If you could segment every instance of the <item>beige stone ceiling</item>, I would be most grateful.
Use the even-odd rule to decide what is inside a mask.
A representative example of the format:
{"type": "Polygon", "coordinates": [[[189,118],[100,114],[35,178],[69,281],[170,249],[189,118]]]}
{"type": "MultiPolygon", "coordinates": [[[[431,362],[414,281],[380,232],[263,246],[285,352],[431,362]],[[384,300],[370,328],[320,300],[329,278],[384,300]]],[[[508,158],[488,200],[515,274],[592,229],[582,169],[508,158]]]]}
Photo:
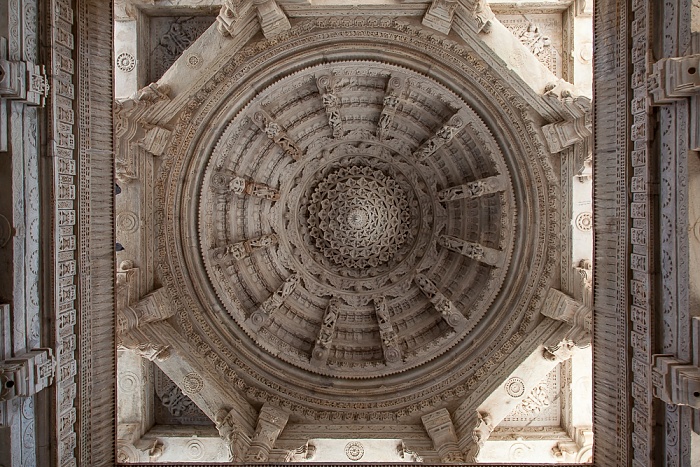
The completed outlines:
{"type": "Polygon", "coordinates": [[[539,126],[545,121],[538,111],[547,106],[482,50],[448,40],[416,24],[382,17],[305,20],[272,39],[254,40],[202,84],[169,123],[172,129],[155,187],[157,262],[161,279],[176,304],[178,327],[189,342],[253,403],[270,402],[292,412],[292,418],[360,421],[413,419],[443,406],[456,406],[467,393],[473,393],[496,367],[504,363],[541,320],[538,308],[554,278],[559,250],[553,234],[558,213],[556,179],[539,126]]]}

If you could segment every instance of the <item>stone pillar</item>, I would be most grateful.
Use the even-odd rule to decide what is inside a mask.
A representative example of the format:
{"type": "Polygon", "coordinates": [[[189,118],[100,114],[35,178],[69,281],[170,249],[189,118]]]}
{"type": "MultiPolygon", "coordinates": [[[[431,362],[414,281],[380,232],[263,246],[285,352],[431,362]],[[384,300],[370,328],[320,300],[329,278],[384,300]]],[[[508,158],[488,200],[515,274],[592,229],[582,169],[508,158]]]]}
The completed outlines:
{"type": "Polygon", "coordinates": [[[268,460],[270,452],[277,438],[286,425],[289,414],[276,407],[266,404],[261,409],[256,430],[251,442],[250,447],[244,459],[249,462],[264,462],[268,460]]]}

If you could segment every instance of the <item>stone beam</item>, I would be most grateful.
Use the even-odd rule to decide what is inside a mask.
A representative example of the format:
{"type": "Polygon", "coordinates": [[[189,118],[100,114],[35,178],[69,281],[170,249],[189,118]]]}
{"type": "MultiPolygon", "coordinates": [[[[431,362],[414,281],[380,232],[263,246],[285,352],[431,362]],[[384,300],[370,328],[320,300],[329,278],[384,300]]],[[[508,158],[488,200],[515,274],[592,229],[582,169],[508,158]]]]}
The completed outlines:
{"type": "Polygon", "coordinates": [[[282,305],[285,299],[293,292],[297,285],[299,280],[299,275],[293,274],[266,300],[259,307],[246,321],[247,324],[252,331],[257,332],[282,305]]]}
{"type": "Polygon", "coordinates": [[[383,101],[383,108],[377,124],[377,136],[381,141],[387,137],[388,131],[392,123],[399,103],[403,97],[406,89],[405,79],[400,76],[394,76],[392,75],[388,82],[383,101]]]}
{"type": "Polygon", "coordinates": [[[458,0],[433,0],[425,14],[422,20],[423,25],[430,28],[447,35],[450,31],[452,26],[453,17],[458,4],[458,0]]]}
{"type": "Polygon", "coordinates": [[[436,133],[422,144],[412,155],[419,161],[424,161],[430,157],[440,148],[451,141],[454,136],[464,127],[464,119],[459,112],[449,119],[447,123],[442,126],[436,133]]]}
{"type": "Polygon", "coordinates": [[[331,128],[333,137],[336,138],[340,138],[343,134],[343,127],[340,112],[341,100],[335,93],[335,86],[334,77],[330,75],[325,75],[317,78],[316,82],[328,120],[329,127],[331,128]]]}
{"type": "Polygon", "coordinates": [[[281,125],[275,121],[265,110],[261,108],[254,115],[252,120],[266,135],[269,139],[273,141],[283,149],[287,155],[291,157],[296,161],[300,160],[303,156],[303,152],[291,138],[287,134],[281,125]]]}
{"type": "Polygon", "coordinates": [[[213,368],[211,362],[194,347],[167,321],[155,321],[140,326],[121,336],[122,342],[128,348],[137,348],[142,345],[158,347],[164,346],[168,347],[169,353],[168,357],[163,359],[154,358],[154,362],[210,419],[215,420],[217,412],[223,408],[234,411],[235,417],[242,431],[248,435],[252,435],[257,412],[236,390],[231,383],[225,384],[219,368],[213,368]]]}
{"type": "Polygon", "coordinates": [[[250,447],[244,459],[249,462],[264,462],[268,460],[270,451],[274,446],[275,441],[286,425],[290,414],[277,407],[266,404],[261,408],[255,433],[251,440],[250,447]]]}
{"type": "Polygon", "coordinates": [[[471,242],[448,235],[441,235],[438,240],[440,245],[453,251],[488,265],[498,267],[502,267],[505,261],[505,256],[503,252],[498,250],[483,246],[479,244],[471,242]]]}
{"type": "Polygon", "coordinates": [[[397,333],[395,332],[391,323],[385,297],[380,296],[373,299],[376,316],[378,323],[380,336],[384,353],[385,361],[387,365],[396,364],[402,362],[402,354],[399,346],[397,333]]]}
{"type": "Polygon", "coordinates": [[[422,274],[417,274],[414,280],[415,283],[432,304],[436,310],[440,313],[446,323],[459,332],[466,326],[466,319],[455,307],[452,302],[448,299],[440,292],[435,283],[422,274]]]}
{"type": "Polygon", "coordinates": [[[507,187],[507,182],[504,176],[498,175],[474,181],[469,183],[448,188],[441,190],[438,194],[438,200],[441,202],[455,201],[461,199],[471,199],[494,193],[504,191],[507,187]]]}
{"type": "Polygon", "coordinates": [[[311,360],[311,365],[321,366],[325,365],[329,355],[329,351],[334,335],[336,323],[339,315],[338,308],[339,301],[335,298],[331,298],[325,311],[317,339],[312,353],[311,360]]]}
{"type": "Polygon", "coordinates": [[[215,259],[220,260],[230,257],[237,261],[247,257],[257,250],[265,249],[278,243],[278,238],[276,234],[269,234],[267,235],[263,235],[257,238],[246,240],[228,245],[224,247],[215,248],[211,250],[211,254],[215,259]]]}
{"type": "Polygon", "coordinates": [[[421,417],[422,422],[428,434],[433,442],[434,448],[444,463],[463,463],[464,459],[463,455],[458,446],[458,442],[454,426],[448,410],[444,408],[421,417]]]}

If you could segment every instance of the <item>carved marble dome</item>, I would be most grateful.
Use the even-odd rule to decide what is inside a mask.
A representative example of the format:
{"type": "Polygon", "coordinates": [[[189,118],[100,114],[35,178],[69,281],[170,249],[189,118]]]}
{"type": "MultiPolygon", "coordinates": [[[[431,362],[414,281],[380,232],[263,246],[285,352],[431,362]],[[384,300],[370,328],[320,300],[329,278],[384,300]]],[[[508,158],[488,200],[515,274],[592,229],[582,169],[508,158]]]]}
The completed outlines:
{"type": "Polygon", "coordinates": [[[191,343],[252,401],[276,403],[301,419],[392,420],[415,417],[463,397],[522,342],[540,319],[537,307],[553,275],[554,253],[546,234],[554,222],[554,190],[547,188],[553,177],[543,139],[535,129],[536,116],[526,99],[475,51],[394,20],[363,18],[364,34],[347,24],[330,24],[324,19],[303,23],[274,38],[249,45],[200,89],[177,120],[156,185],[160,273],[178,308],[179,325],[191,343]],[[383,41],[366,39],[367,30],[383,37],[383,41]]]}

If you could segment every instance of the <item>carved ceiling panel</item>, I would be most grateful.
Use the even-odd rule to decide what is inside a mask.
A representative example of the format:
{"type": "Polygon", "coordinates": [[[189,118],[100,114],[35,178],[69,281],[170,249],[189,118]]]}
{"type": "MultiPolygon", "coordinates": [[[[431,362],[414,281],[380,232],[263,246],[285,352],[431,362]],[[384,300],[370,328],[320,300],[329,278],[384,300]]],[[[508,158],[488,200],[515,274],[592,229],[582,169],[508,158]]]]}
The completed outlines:
{"type": "Polygon", "coordinates": [[[155,191],[157,253],[161,278],[177,306],[181,333],[250,401],[277,404],[298,419],[375,422],[409,419],[459,401],[505,359],[540,321],[539,306],[555,274],[557,201],[556,179],[539,127],[544,121],[527,102],[540,96],[525,95],[497,69],[499,62],[408,22],[371,18],[324,18],[300,23],[276,37],[249,44],[197,91],[173,119],[155,191]]]}

